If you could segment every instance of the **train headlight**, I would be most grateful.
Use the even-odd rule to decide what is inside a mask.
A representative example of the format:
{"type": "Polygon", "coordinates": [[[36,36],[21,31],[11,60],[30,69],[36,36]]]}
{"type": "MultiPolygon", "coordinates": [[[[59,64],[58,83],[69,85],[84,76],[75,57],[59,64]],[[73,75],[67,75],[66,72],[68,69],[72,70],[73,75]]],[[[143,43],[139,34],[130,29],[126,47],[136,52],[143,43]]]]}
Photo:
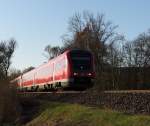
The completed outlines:
{"type": "Polygon", "coordinates": [[[79,74],[75,72],[74,71],[73,75],[76,76],[79,74]]]}
{"type": "Polygon", "coordinates": [[[90,76],[93,74],[89,73],[87,74],[90,76]]]}

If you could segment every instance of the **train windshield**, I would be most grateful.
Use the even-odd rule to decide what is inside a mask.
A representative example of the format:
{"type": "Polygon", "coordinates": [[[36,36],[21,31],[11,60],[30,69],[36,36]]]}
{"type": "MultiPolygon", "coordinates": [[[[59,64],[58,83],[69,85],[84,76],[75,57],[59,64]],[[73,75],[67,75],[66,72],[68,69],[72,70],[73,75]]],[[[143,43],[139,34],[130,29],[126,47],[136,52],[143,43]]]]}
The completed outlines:
{"type": "Polygon", "coordinates": [[[87,51],[82,51],[84,50],[80,51],[78,50],[76,51],[72,51],[70,55],[71,55],[71,58],[74,72],[75,71],[87,71],[91,70],[91,65],[92,67],[91,62],[91,53],[87,51]]]}

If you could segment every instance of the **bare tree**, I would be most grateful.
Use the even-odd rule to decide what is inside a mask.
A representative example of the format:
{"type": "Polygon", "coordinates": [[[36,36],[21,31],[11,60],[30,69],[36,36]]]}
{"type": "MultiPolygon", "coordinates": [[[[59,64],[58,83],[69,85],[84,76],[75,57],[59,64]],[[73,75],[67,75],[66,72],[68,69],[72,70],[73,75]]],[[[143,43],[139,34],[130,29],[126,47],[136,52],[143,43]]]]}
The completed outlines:
{"type": "Polygon", "coordinates": [[[134,46],[135,60],[135,65],[139,67],[146,67],[150,65],[150,34],[146,33],[142,33],[144,34],[140,34],[133,42],[134,46]]]}
{"type": "Polygon", "coordinates": [[[26,68],[22,71],[23,74],[30,71],[34,69],[36,67],[31,66],[26,68]]]}
{"type": "Polygon", "coordinates": [[[117,27],[110,22],[106,22],[103,14],[97,14],[97,16],[95,16],[91,13],[87,11],[84,11],[82,15],[77,13],[71,18],[70,17],[69,26],[69,30],[71,33],[71,34],[70,38],[64,40],[64,45],[67,46],[66,49],[69,48],[80,48],[90,50],[92,51],[95,57],[96,69],[99,72],[104,71],[102,70],[104,67],[105,61],[107,54],[107,44],[114,39],[115,39],[116,35],[115,30],[117,27]]]}
{"type": "Polygon", "coordinates": [[[15,68],[9,68],[9,73],[8,71],[9,76],[9,80],[12,80],[20,75],[21,75],[21,70],[19,70],[15,68]]]}
{"type": "Polygon", "coordinates": [[[8,70],[11,64],[11,59],[15,50],[16,46],[16,41],[13,39],[8,40],[10,41],[1,41],[0,44],[0,72],[5,76],[9,75],[8,74],[8,70]]]}
{"type": "Polygon", "coordinates": [[[44,50],[46,53],[44,56],[49,60],[57,56],[61,53],[61,48],[58,46],[51,47],[51,45],[47,45],[44,50]]]}
{"type": "Polygon", "coordinates": [[[124,46],[123,45],[123,50],[124,64],[124,68],[125,66],[128,67],[133,67],[135,64],[134,49],[132,48],[134,47],[133,42],[126,42],[124,46]]]}
{"type": "Polygon", "coordinates": [[[19,117],[19,113],[17,108],[19,107],[18,105],[16,91],[13,87],[11,89],[10,86],[11,84],[9,83],[8,72],[9,68],[11,64],[11,59],[15,50],[16,46],[16,41],[13,39],[11,39],[7,41],[1,41],[0,44],[0,125],[3,125],[5,123],[14,122],[19,117]],[[14,116],[11,116],[12,115],[14,116]]]}
{"type": "Polygon", "coordinates": [[[134,56],[135,66],[139,68],[138,77],[139,84],[138,87],[139,89],[145,82],[145,80],[146,68],[150,67],[150,34],[148,31],[147,33],[143,33],[138,36],[137,39],[136,38],[133,42],[134,46],[134,56]]]}
{"type": "Polygon", "coordinates": [[[126,66],[131,67],[146,67],[150,65],[150,36],[149,32],[147,33],[143,33],[139,35],[138,36],[136,39],[130,42],[128,42],[125,44],[123,50],[124,48],[124,59],[126,66]]]}
{"type": "Polygon", "coordinates": [[[128,74],[128,80],[126,81],[133,80],[133,78],[134,78],[134,82],[137,84],[137,88],[142,88],[144,83],[147,81],[145,81],[146,75],[146,68],[150,67],[150,32],[146,32],[136,36],[138,37],[134,40],[126,43],[123,48],[124,65],[124,66],[128,67],[128,74]],[[134,75],[134,77],[130,74],[133,73],[134,75]]]}

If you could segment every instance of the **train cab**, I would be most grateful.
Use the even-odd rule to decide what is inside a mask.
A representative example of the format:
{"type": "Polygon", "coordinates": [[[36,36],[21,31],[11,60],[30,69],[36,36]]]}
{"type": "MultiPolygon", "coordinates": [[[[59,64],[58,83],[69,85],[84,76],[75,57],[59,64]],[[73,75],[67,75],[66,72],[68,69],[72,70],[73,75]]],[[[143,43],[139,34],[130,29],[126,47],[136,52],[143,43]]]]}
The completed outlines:
{"type": "Polygon", "coordinates": [[[86,50],[80,50],[76,49],[78,50],[71,50],[68,55],[70,64],[70,74],[71,72],[70,77],[72,78],[73,82],[71,85],[73,87],[87,87],[87,88],[92,86],[93,85],[92,81],[94,78],[95,77],[94,68],[93,56],[91,52],[86,50]]]}

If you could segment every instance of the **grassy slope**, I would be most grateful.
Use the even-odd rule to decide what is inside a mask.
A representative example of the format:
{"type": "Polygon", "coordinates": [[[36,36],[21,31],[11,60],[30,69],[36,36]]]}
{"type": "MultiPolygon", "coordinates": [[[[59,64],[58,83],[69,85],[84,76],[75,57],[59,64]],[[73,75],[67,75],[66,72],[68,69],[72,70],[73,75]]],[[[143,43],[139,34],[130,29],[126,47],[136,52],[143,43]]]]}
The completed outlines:
{"type": "Polygon", "coordinates": [[[87,107],[75,104],[56,103],[48,103],[45,105],[41,107],[43,108],[47,108],[44,110],[42,110],[38,117],[37,117],[26,125],[27,126],[150,126],[150,117],[148,116],[133,116],[125,114],[120,113],[118,112],[114,112],[110,110],[104,110],[97,108],[95,108],[87,107]]]}

